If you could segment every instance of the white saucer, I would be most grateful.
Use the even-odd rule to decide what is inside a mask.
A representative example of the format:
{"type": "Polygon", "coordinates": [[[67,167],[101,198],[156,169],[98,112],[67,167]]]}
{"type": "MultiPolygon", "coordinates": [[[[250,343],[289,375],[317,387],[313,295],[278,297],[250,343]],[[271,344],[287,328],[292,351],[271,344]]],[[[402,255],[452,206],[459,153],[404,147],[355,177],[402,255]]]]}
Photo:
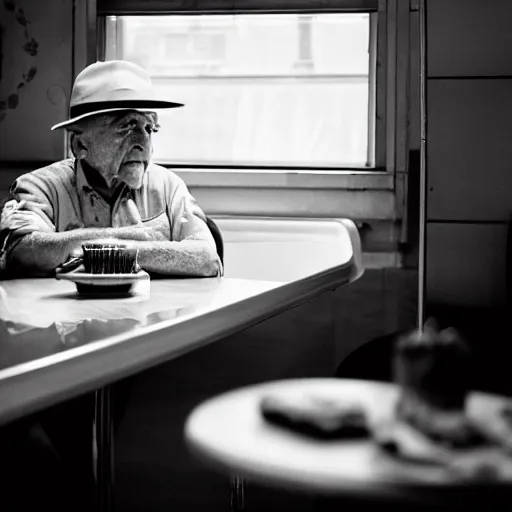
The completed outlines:
{"type": "Polygon", "coordinates": [[[83,266],[81,266],[70,272],[63,273],[57,271],[55,279],[73,281],[77,286],[77,290],[81,293],[127,293],[136,282],[149,278],[149,274],[143,270],[136,273],[124,274],[98,274],[86,273],[83,266]]]}

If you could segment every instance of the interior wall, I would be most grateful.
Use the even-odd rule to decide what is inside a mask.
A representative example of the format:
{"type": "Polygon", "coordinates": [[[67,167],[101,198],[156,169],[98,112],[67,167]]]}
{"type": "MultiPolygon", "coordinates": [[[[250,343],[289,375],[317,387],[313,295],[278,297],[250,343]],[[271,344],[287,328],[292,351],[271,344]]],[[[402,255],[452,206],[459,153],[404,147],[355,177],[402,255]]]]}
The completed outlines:
{"type": "Polygon", "coordinates": [[[51,132],[51,126],[66,118],[72,79],[73,15],[73,2],[69,0],[11,0],[0,4],[1,45],[0,72],[0,161],[53,161],[61,159],[64,151],[64,136],[62,132],[51,132]]]}
{"type": "Polygon", "coordinates": [[[497,306],[505,303],[505,257],[508,222],[512,208],[512,126],[510,122],[512,114],[512,3],[508,0],[427,0],[427,114],[428,118],[427,147],[428,198],[427,203],[427,261],[426,270],[428,303],[462,306],[497,306]]]}

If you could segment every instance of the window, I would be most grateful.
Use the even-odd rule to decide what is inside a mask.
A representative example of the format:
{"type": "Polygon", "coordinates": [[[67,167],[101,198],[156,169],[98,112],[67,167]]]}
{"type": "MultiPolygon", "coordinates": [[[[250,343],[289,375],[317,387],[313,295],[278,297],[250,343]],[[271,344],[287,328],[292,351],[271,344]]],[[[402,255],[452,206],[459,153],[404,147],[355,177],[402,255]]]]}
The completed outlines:
{"type": "Polygon", "coordinates": [[[302,13],[159,15],[107,16],[105,20],[105,59],[128,59],[146,68],[162,98],[185,103],[185,108],[162,111],[160,115],[162,128],[154,137],[155,161],[176,166],[256,168],[369,169],[379,167],[376,157],[375,64],[375,20],[369,12],[302,13]]]}
{"type": "Polygon", "coordinates": [[[164,112],[161,131],[155,137],[156,159],[181,176],[208,215],[350,218],[370,226],[363,241],[363,250],[381,254],[392,266],[399,260],[397,246],[406,242],[409,149],[419,147],[419,138],[408,130],[418,119],[419,87],[419,30],[417,2],[390,0],[76,0],[76,7],[75,72],[97,59],[127,58],[146,66],[163,95],[185,102],[187,107],[164,112]]]}

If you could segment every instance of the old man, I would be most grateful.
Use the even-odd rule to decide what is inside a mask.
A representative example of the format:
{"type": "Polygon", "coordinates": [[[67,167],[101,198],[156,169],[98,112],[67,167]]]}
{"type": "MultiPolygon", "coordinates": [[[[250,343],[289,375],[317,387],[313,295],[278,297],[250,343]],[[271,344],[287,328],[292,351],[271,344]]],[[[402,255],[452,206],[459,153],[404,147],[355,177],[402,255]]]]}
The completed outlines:
{"type": "MultiPolygon", "coordinates": [[[[93,63],[77,76],[72,90],[69,119],[52,127],[67,130],[73,157],[23,175],[12,184],[9,198],[2,211],[0,229],[0,271],[3,278],[55,275],[55,269],[80,252],[83,241],[112,238],[128,241],[138,248],[138,264],[153,275],[204,277],[222,275],[222,265],[205,215],[179,177],[170,170],[152,163],[152,134],[159,129],[156,109],[181,107],[178,103],[156,99],[147,71],[125,60],[93,63]]],[[[93,476],[91,449],[92,395],[85,395],[3,429],[0,433],[0,451],[3,455],[5,499],[9,510],[31,510],[49,504],[52,510],[91,510],[93,476]]],[[[115,386],[115,397],[127,398],[122,388],[127,382],[115,386]]]]}
{"type": "Polygon", "coordinates": [[[109,61],[91,64],[77,76],[72,90],[69,119],[56,125],[51,129],[66,129],[70,134],[70,146],[74,157],[21,176],[11,186],[9,200],[3,208],[0,227],[0,251],[2,274],[7,277],[51,275],[57,267],[79,252],[83,241],[110,238],[129,240],[138,248],[140,266],[151,273],[163,275],[214,276],[222,273],[222,266],[205,215],[189,192],[184,182],[173,172],[151,162],[153,133],[159,129],[156,109],[181,107],[179,103],[156,99],[149,75],[137,65],[124,61],[109,61]]]}

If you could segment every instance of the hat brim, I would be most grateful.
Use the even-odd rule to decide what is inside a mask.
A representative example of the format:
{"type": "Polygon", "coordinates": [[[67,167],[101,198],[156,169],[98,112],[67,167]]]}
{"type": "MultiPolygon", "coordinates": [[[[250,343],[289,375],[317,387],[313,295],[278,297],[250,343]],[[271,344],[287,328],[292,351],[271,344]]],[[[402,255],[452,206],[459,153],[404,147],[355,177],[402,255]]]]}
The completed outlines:
{"type": "Polygon", "coordinates": [[[68,126],[80,120],[94,115],[123,110],[133,110],[141,112],[154,112],[157,110],[167,108],[176,108],[184,106],[185,104],[162,101],[155,101],[150,104],[150,102],[146,102],[146,106],[142,107],[124,106],[106,108],[90,111],[74,117],[68,120],[52,126],[51,131],[68,126]]]}

